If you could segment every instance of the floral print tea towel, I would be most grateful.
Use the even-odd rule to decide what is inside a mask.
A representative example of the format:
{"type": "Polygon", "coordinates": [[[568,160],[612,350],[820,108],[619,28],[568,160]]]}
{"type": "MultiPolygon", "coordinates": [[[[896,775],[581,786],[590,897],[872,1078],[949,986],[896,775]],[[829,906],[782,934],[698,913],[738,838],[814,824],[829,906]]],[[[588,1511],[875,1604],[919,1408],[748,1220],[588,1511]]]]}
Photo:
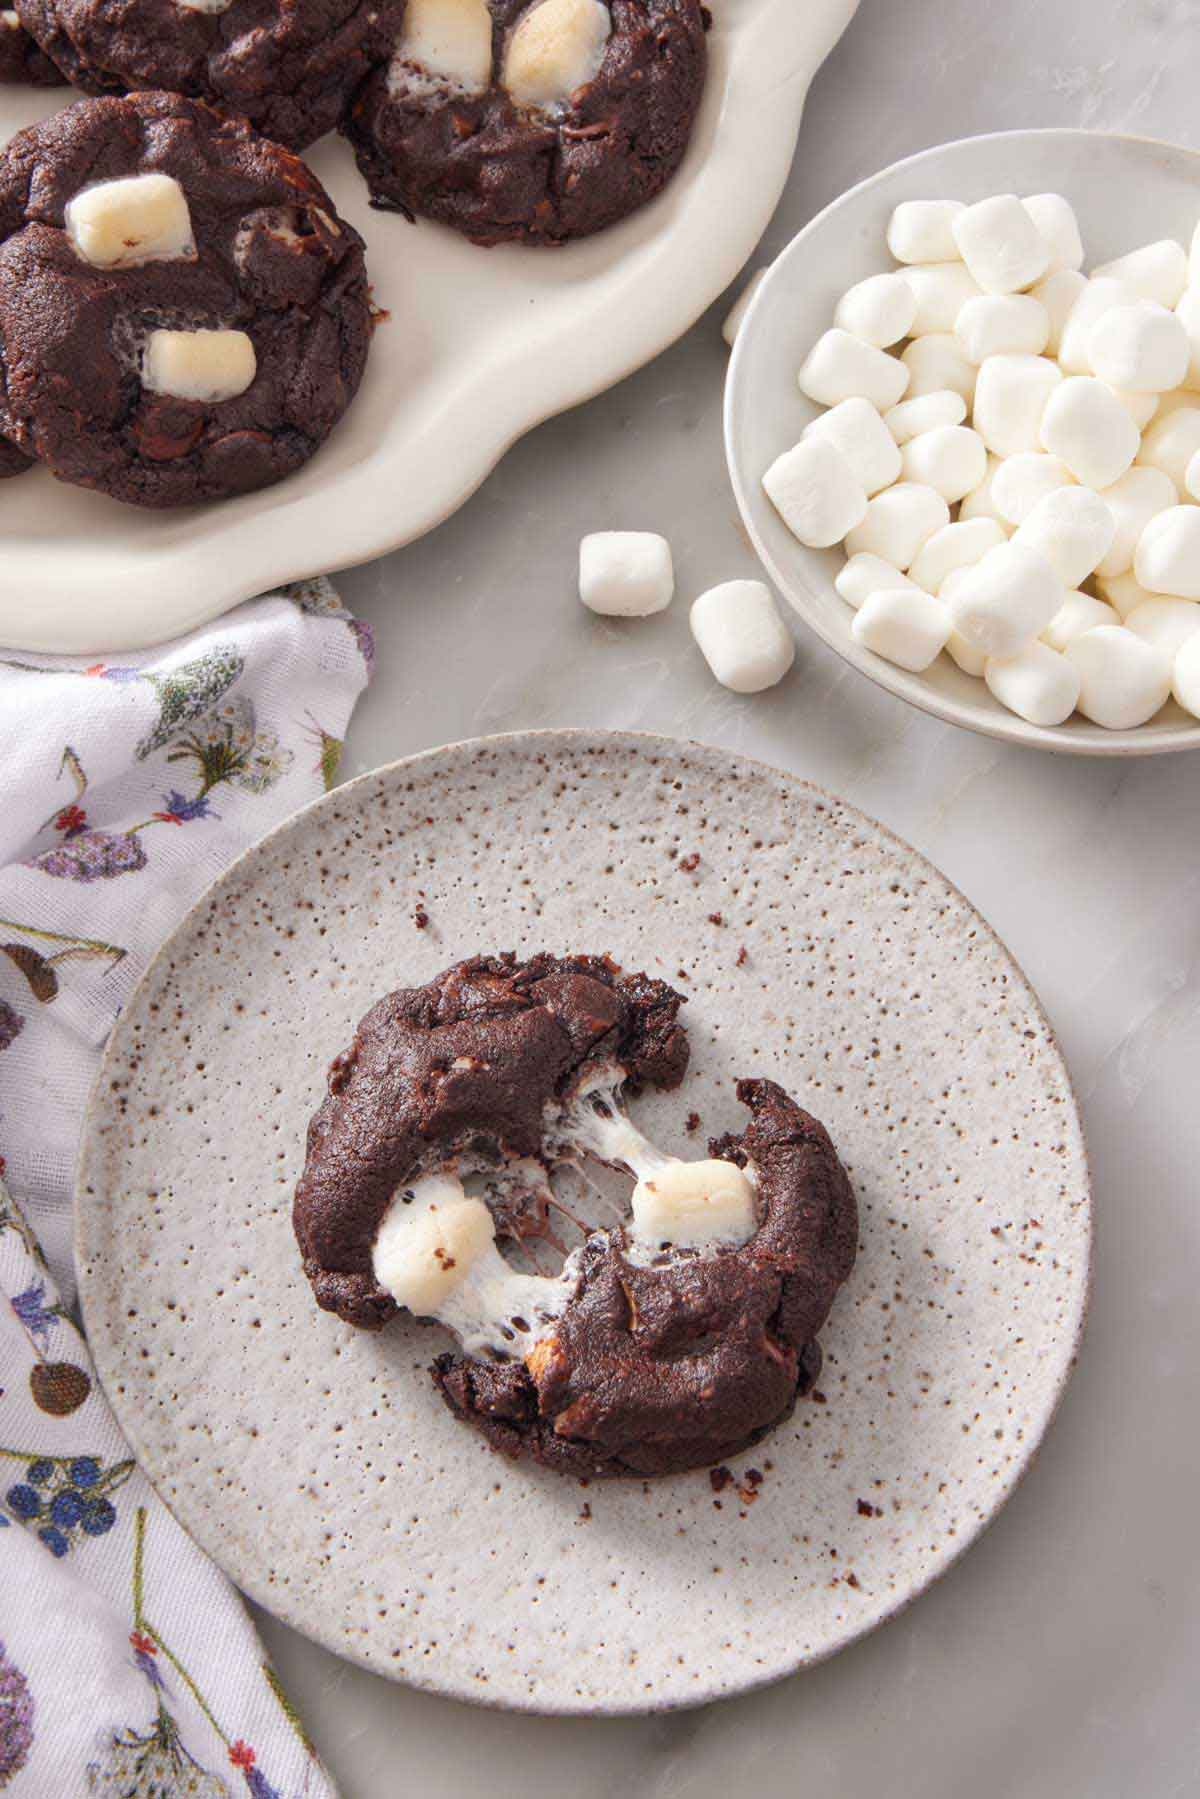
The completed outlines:
{"type": "Polygon", "coordinates": [[[69,1312],[75,1293],[70,1247],[73,1172],[82,1117],[102,1046],[122,1004],[169,930],[220,870],[282,818],[333,784],[346,723],[372,668],[370,632],[320,579],[244,605],[206,629],[152,651],[91,662],[0,653],[0,1794],[3,1799],[169,1799],[190,1794],[202,1799],[327,1799],[333,1790],[268,1664],[238,1596],[175,1523],[129,1456],[69,1312]]]}

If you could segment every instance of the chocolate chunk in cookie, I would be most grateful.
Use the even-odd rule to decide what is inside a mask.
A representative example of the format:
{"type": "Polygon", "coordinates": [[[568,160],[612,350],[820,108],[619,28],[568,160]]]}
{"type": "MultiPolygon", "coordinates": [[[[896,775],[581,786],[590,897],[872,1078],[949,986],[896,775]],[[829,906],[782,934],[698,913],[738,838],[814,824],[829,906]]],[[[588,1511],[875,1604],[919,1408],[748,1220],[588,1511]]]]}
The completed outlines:
{"type": "Polygon", "coordinates": [[[358,91],[343,124],[376,205],[436,218],[484,245],[509,240],[555,245],[600,230],[629,214],[661,191],[683,158],[702,95],[706,66],[705,11],[699,0],[411,0],[391,57],[358,91]]]}

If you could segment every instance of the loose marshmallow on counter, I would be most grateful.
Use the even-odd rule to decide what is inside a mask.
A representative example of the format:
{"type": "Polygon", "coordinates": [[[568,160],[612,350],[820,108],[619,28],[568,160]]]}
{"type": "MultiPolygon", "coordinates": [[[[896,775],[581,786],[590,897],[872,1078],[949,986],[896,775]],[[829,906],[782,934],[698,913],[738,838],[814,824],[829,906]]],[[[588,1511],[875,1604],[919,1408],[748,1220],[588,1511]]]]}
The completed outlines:
{"type": "Polygon", "coordinates": [[[1077,217],[1071,203],[1062,194],[1046,193],[1023,198],[1021,203],[1052,253],[1047,276],[1065,272],[1076,273],[1081,270],[1085,253],[1077,217]]]}
{"type": "Polygon", "coordinates": [[[867,517],[868,500],[865,489],[836,443],[828,434],[814,433],[776,459],[763,477],[763,488],[792,533],[809,548],[828,548],[838,543],[867,517]]]}
{"type": "Polygon", "coordinates": [[[579,592],[582,603],[595,613],[617,617],[638,617],[656,614],[669,606],[674,593],[674,575],[671,548],[665,537],[649,532],[609,531],[584,535],[579,548],[579,592]]]}
{"type": "Polygon", "coordinates": [[[175,179],[158,172],[103,181],[80,191],[65,207],[65,229],[77,257],[95,267],[104,269],[133,267],[153,261],[194,259],[196,254],[189,209],[184,190],[175,179]]]}
{"type": "Polygon", "coordinates": [[[1113,515],[1116,528],[1111,548],[1097,566],[1097,572],[1104,576],[1120,575],[1131,568],[1138,541],[1150,520],[1160,512],[1178,504],[1179,497],[1173,482],[1158,469],[1134,465],[1115,483],[1100,491],[1100,497],[1113,515]]]}
{"type": "Polygon", "coordinates": [[[1200,600],[1200,508],[1186,505],[1166,509],[1151,519],[1142,533],[1134,558],[1134,572],[1138,583],[1150,593],[1192,600],[1200,600]]]}
{"type": "Polygon", "coordinates": [[[809,354],[798,377],[801,390],[818,405],[833,406],[848,398],[859,397],[867,399],[881,412],[895,405],[904,397],[909,385],[909,371],[901,361],[851,335],[846,331],[834,326],[820,338],[809,354]]]}
{"type": "Polygon", "coordinates": [[[1131,303],[1139,297],[1128,284],[1115,278],[1092,278],[1085,285],[1063,325],[1058,350],[1058,361],[1065,374],[1087,375],[1092,373],[1089,352],[1091,334],[1099,320],[1111,309],[1131,303]]]}
{"type": "Polygon", "coordinates": [[[957,392],[969,406],[976,393],[977,369],[963,354],[955,336],[950,333],[936,333],[912,341],[904,350],[900,360],[909,377],[907,396],[912,400],[944,391],[957,392]]]}
{"type": "Polygon", "coordinates": [[[1040,355],[1046,348],[1050,335],[1050,319],[1046,308],[1031,295],[985,295],[967,301],[959,310],[954,328],[959,345],[969,361],[980,365],[990,356],[1009,353],[1040,355]]]}
{"type": "Polygon", "coordinates": [[[1063,331],[1067,320],[1077,301],[1088,285],[1087,278],[1076,269],[1060,269],[1050,274],[1030,290],[1031,296],[1039,301],[1047,312],[1050,328],[1045,352],[1056,357],[1060,349],[1063,331]]]}
{"type": "Polygon", "coordinates": [[[1200,450],[1200,394],[1194,404],[1174,409],[1155,419],[1142,438],[1137,459],[1139,465],[1156,468],[1171,479],[1178,491],[1186,489],[1187,473],[1192,459],[1200,450]]]}
{"type": "Polygon", "coordinates": [[[1121,617],[1110,605],[1082,591],[1073,591],[1067,595],[1062,605],[1041,635],[1041,640],[1057,651],[1065,651],[1069,643],[1086,631],[1101,625],[1120,625],[1121,617]]]}
{"type": "Polygon", "coordinates": [[[916,302],[915,315],[909,333],[917,338],[939,333],[953,333],[961,310],[970,301],[981,296],[981,290],[960,260],[929,265],[918,265],[905,268],[899,278],[909,285],[916,302]]]}
{"type": "Polygon", "coordinates": [[[957,201],[904,201],[894,211],[887,232],[888,247],[896,261],[906,264],[928,264],[957,259],[960,255],[953,229],[954,220],[966,210],[964,203],[957,201]]]}
{"type": "Polygon", "coordinates": [[[1065,462],[1080,483],[1099,490],[1114,484],[1133,463],[1141,446],[1140,433],[1126,409],[1102,380],[1081,376],[1065,379],[1050,396],[1041,421],[1041,447],[1065,462]]]}
{"type": "Polygon", "coordinates": [[[917,398],[903,401],[886,412],[884,421],[897,444],[901,447],[917,435],[942,427],[962,424],[967,416],[967,404],[961,394],[948,390],[926,393],[917,398]]]}
{"type": "Polygon", "coordinates": [[[1168,699],[1171,685],[1171,663],[1165,654],[1124,627],[1099,626],[1072,640],[1065,653],[1081,675],[1078,709],[1097,725],[1114,730],[1133,729],[1151,719],[1168,699]]]}
{"type": "Polygon", "coordinates": [[[594,79],[600,68],[613,27],[612,14],[602,0],[538,0],[523,13],[508,39],[501,71],[501,82],[517,105],[544,110],[561,105],[580,87],[594,79]]]}
{"type": "Polygon", "coordinates": [[[1036,641],[1029,644],[1014,657],[1005,660],[988,659],[983,675],[989,690],[1002,705],[1028,722],[1041,727],[1052,727],[1064,723],[1074,711],[1079,698],[1081,682],[1079,672],[1066,657],[1044,642],[1036,641]]]}
{"type": "Polygon", "coordinates": [[[909,569],[928,540],[950,522],[949,505],[933,488],[921,484],[900,482],[869,501],[863,521],[847,534],[845,544],[847,556],[872,553],[905,572],[909,569]]]}
{"type": "Polygon", "coordinates": [[[825,436],[841,451],[868,497],[900,479],[902,464],[901,454],[893,436],[876,409],[866,399],[852,398],[823,413],[805,429],[804,437],[825,436]]]}
{"type": "Polygon", "coordinates": [[[975,431],[965,426],[945,426],[919,435],[908,442],[901,453],[903,478],[907,481],[930,486],[951,505],[960,501],[986,478],[988,463],[987,448],[975,431]]]}
{"type": "Polygon", "coordinates": [[[750,278],[727,314],[722,325],[722,335],[726,344],[732,348],[742,324],[752,302],[768,271],[764,268],[756,271],[750,278]]]}
{"type": "Polygon", "coordinates": [[[934,595],[939,595],[949,577],[956,572],[974,565],[993,548],[1006,541],[1006,533],[1002,525],[992,519],[978,518],[973,520],[951,523],[928,540],[910,569],[910,578],[917,586],[934,595]]]}
{"type": "Polygon", "coordinates": [[[1173,672],[1172,691],[1179,705],[1194,716],[1200,717],[1200,633],[1189,639],[1176,655],[1173,672]]]}
{"type": "Polygon", "coordinates": [[[885,659],[913,673],[924,672],[935,660],[945,646],[950,633],[950,620],[946,609],[939,600],[911,585],[905,588],[878,591],[866,599],[851,621],[851,633],[855,640],[885,659]]]}
{"type": "Polygon", "coordinates": [[[1182,245],[1173,240],[1160,240],[1097,267],[1093,272],[1095,278],[1112,278],[1124,281],[1138,296],[1169,309],[1175,308],[1188,283],[1188,256],[1182,245]]]}
{"type": "Polygon", "coordinates": [[[189,331],[158,329],[150,332],[142,355],[141,378],[147,390],[196,402],[216,404],[239,396],[252,385],[257,371],[255,348],[249,336],[240,330],[208,329],[189,331]]]}
{"type": "Polygon", "coordinates": [[[1050,564],[1063,588],[1069,591],[1076,589],[1093,573],[1111,547],[1115,535],[1116,523],[1114,516],[1102,499],[1091,489],[1079,486],[1067,486],[1045,495],[1017,530],[1012,542],[1040,552],[1050,564]]]}
{"type": "Polygon", "coordinates": [[[1200,388],[1200,285],[1188,287],[1176,306],[1176,314],[1188,335],[1190,350],[1190,359],[1186,385],[1192,389],[1200,388]]]}
{"type": "Polygon", "coordinates": [[[471,94],[486,89],[491,83],[493,51],[493,20],[485,0],[408,0],[393,61],[395,75],[406,64],[413,64],[435,80],[471,94]]]}
{"type": "Polygon", "coordinates": [[[1039,451],[1027,451],[1010,456],[998,464],[992,481],[992,498],[997,511],[1008,524],[1019,527],[1047,494],[1074,484],[1074,476],[1060,459],[1039,451]]]}
{"type": "Polygon", "coordinates": [[[986,293],[1011,294],[1031,286],[1049,272],[1053,254],[1050,246],[1016,195],[998,195],[974,204],[953,219],[952,228],[959,252],[974,279],[986,293]]]}
{"type": "Polygon", "coordinates": [[[973,416],[974,427],[994,454],[1003,457],[1042,448],[1040,433],[1044,413],[1051,399],[1064,380],[1057,363],[1037,356],[1016,354],[989,357],[979,369],[973,416]]]}
{"type": "Polygon", "coordinates": [[[990,519],[1000,524],[1008,532],[1008,521],[998,509],[995,502],[994,483],[998,472],[1004,465],[1000,459],[989,455],[988,472],[983,482],[964,499],[959,508],[959,521],[964,522],[984,518],[990,519]]]}
{"type": "Polygon", "coordinates": [[[758,580],[733,580],[706,591],[691,605],[690,629],[716,680],[733,691],[745,694],[758,693],[780,682],[792,666],[795,652],[794,640],[781,618],[770,590],[758,580]]]}
{"type": "Polygon", "coordinates": [[[1038,551],[1011,541],[992,550],[957,581],[946,599],[953,627],[971,644],[993,658],[1010,659],[1043,632],[1061,606],[1064,597],[1063,588],[1048,560],[1038,551]]]}
{"type": "Polygon", "coordinates": [[[860,553],[850,557],[836,575],[834,584],[839,594],[855,611],[873,594],[882,590],[892,591],[909,587],[916,587],[917,583],[878,556],[868,553],[860,553]]]}
{"type": "Polygon", "coordinates": [[[713,1246],[738,1246],[748,1241],[758,1227],[754,1187],[746,1173],[734,1163],[718,1159],[698,1162],[669,1162],[640,1177],[631,1197],[633,1233],[644,1245],[701,1248],[713,1246]]]}
{"type": "Polygon", "coordinates": [[[1117,613],[1119,619],[1122,623],[1141,605],[1150,600],[1163,597],[1143,588],[1132,572],[1132,570],[1117,576],[1096,575],[1094,583],[1102,599],[1117,613]]]}
{"type": "Polygon", "coordinates": [[[1159,598],[1146,601],[1130,613],[1124,621],[1126,628],[1164,652],[1173,663],[1180,649],[1200,630],[1200,605],[1190,600],[1159,598]]]}
{"type": "Polygon", "coordinates": [[[885,273],[867,278],[851,287],[842,297],[835,312],[835,325],[876,348],[887,349],[909,336],[913,329],[918,310],[917,295],[903,273],[885,273]]]}
{"type": "Polygon", "coordinates": [[[1192,350],[1186,329],[1176,314],[1150,300],[1143,299],[1107,310],[1095,324],[1088,339],[1088,355],[1094,373],[1112,387],[1134,393],[1162,394],[1179,386],[1187,375],[1192,350]]]}

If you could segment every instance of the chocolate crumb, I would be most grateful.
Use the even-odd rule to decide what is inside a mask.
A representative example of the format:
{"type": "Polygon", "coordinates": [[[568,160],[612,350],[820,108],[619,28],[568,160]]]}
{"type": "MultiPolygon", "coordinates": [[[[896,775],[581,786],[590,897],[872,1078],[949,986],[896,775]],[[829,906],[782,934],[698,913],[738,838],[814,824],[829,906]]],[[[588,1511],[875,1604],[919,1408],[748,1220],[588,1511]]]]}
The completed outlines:
{"type": "Polygon", "coordinates": [[[589,1521],[592,1517],[592,1513],[590,1503],[585,1502],[578,1514],[580,1521],[589,1521]]]}
{"type": "Polygon", "coordinates": [[[732,1472],[726,1465],[721,1465],[709,1470],[710,1483],[714,1493],[720,1493],[733,1483],[734,1477],[732,1472]]]}
{"type": "Polygon", "coordinates": [[[845,1576],[846,1584],[857,1590],[860,1584],[856,1575],[852,1571],[845,1576]]]}
{"type": "Polygon", "coordinates": [[[764,1480],[764,1476],[762,1472],[753,1467],[746,1470],[744,1478],[746,1483],[750,1486],[756,1488],[762,1485],[764,1480]]]}
{"type": "Polygon", "coordinates": [[[429,916],[423,905],[418,905],[414,912],[413,916],[415,927],[419,930],[423,930],[427,928],[430,922],[429,916]]]}
{"type": "Polygon", "coordinates": [[[748,953],[744,945],[739,950],[736,959],[736,966],[741,967],[745,965],[748,959],[748,953]]]}
{"type": "Polygon", "coordinates": [[[719,911],[708,914],[708,922],[716,926],[720,926],[724,924],[723,914],[719,911]]]}
{"type": "Polygon", "coordinates": [[[828,1403],[826,1394],[814,1388],[811,1394],[812,1399],[816,1404],[824,1405],[828,1403]]]}
{"type": "Polygon", "coordinates": [[[693,873],[699,868],[700,856],[698,852],[693,852],[681,858],[678,865],[681,871],[688,873],[693,873]]]}
{"type": "Polygon", "coordinates": [[[702,1120],[700,1114],[694,1111],[688,1114],[685,1129],[688,1134],[692,1134],[701,1127],[702,1120]]]}

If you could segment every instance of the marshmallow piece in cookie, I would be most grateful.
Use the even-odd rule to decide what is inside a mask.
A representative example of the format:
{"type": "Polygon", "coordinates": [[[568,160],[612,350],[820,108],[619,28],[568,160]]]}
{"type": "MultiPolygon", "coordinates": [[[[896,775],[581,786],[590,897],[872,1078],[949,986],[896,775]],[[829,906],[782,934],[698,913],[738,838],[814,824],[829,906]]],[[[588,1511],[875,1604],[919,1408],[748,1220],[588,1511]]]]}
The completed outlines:
{"type": "Polygon", "coordinates": [[[1177,388],[1186,378],[1191,358],[1191,345],[1186,329],[1175,313],[1150,300],[1140,299],[1132,303],[1111,308],[1095,323],[1088,341],[1088,354],[1094,374],[1115,388],[1135,394],[1161,394],[1177,388]]]}
{"type": "Polygon", "coordinates": [[[598,74],[612,30],[612,16],[602,0],[535,0],[511,31],[503,59],[500,81],[518,105],[546,110],[562,103],[598,74]]]}
{"type": "Polygon", "coordinates": [[[1005,457],[1041,448],[1040,428],[1049,401],[1064,379],[1058,365],[1046,358],[1024,354],[990,356],[979,369],[973,418],[974,427],[994,455],[1005,457]]]}
{"type": "Polygon", "coordinates": [[[1200,630],[1200,605],[1193,601],[1163,597],[1149,600],[1133,610],[1124,621],[1126,628],[1164,652],[1173,663],[1180,649],[1200,630]]]}
{"type": "Polygon", "coordinates": [[[1041,355],[1046,348],[1050,337],[1050,318],[1045,307],[1031,295],[982,295],[965,303],[959,310],[954,328],[956,337],[965,356],[975,364],[980,365],[990,356],[1002,354],[1024,354],[1041,355]]]}
{"type": "Polygon", "coordinates": [[[1138,542],[1151,519],[1179,502],[1178,492],[1169,477],[1156,468],[1134,465],[1115,483],[1101,491],[1100,496],[1114,517],[1116,529],[1109,551],[1096,567],[1101,576],[1119,575],[1131,569],[1138,542]]]}
{"type": "Polygon", "coordinates": [[[450,1176],[429,1176],[414,1183],[407,1205],[399,1195],[380,1225],[373,1252],[374,1271],[380,1283],[400,1305],[418,1316],[435,1316],[469,1277],[472,1270],[494,1243],[495,1227],[489,1210],[481,1200],[465,1197],[460,1181],[450,1176]]]}
{"type": "Polygon", "coordinates": [[[1119,614],[1107,603],[1081,591],[1073,591],[1067,595],[1062,605],[1041,635],[1041,640],[1055,650],[1065,651],[1069,643],[1086,631],[1101,625],[1118,625],[1122,622],[1119,614]]]}
{"type": "Polygon", "coordinates": [[[811,548],[828,548],[839,542],[866,517],[868,505],[866,490],[833,438],[827,432],[808,435],[795,447],[779,456],[763,476],[763,488],[786,524],[800,542],[811,548]]]}
{"type": "Polygon", "coordinates": [[[1030,297],[1034,298],[1044,307],[1049,320],[1050,330],[1045,352],[1051,356],[1059,355],[1064,328],[1072,310],[1088,284],[1087,279],[1079,270],[1064,268],[1051,273],[1030,290],[1030,297]]]}
{"type": "Polygon", "coordinates": [[[180,330],[159,329],[150,331],[142,357],[142,383],[150,391],[192,401],[214,404],[232,399],[245,392],[255,380],[257,365],[253,342],[244,331],[222,329],[180,330]]]}
{"type": "Polygon", "coordinates": [[[867,398],[881,413],[896,404],[903,398],[909,384],[909,374],[902,362],[835,326],[820,338],[809,354],[798,377],[801,390],[817,404],[831,407],[850,397],[867,398]]]}
{"type": "Polygon", "coordinates": [[[1169,696],[1171,685],[1171,662],[1166,654],[1125,627],[1099,626],[1072,640],[1065,653],[1081,675],[1078,709],[1093,722],[1111,730],[1133,729],[1149,721],[1159,710],[1169,696]]]}
{"type": "Polygon", "coordinates": [[[1011,456],[999,463],[993,479],[992,494],[995,507],[1005,521],[1015,527],[1021,525],[1046,495],[1074,483],[1074,476],[1060,459],[1039,451],[1025,451],[1011,456]]]}
{"type": "Polygon", "coordinates": [[[892,434],[875,408],[865,399],[852,397],[823,414],[805,429],[804,438],[826,437],[839,449],[869,498],[901,477],[901,454],[892,434]]]}
{"type": "Polygon", "coordinates": [[[869,501],[863,521],[846,535],[845,545],[848,556],[866,553],[875,555],[899,569],[908,571],[928,540],[950,522],[949,504],[932,488],[922,484],[901,481],[869,501]]]}
{"type": "Polygon", "coordinates": [[[1049,397],[1041,422],[1041,445],[1049,453],[1060,458],[1083,485],[1100,490],[1115,483],[1133,463],[1141,447],[1140,434],[1131,416],[1110,388],[1097,378],[1073,377],[1062,382],[1049,397]]]}
{"type": "Polygon", "coordinates": [[[973,566],[991,550],[1006,541],[1007,535],[1002,525],[992,519],[982,518],[951,523],[928,540],[910,569],[910,579],[917,586],[934,595],[939,595],[949,577],[959,570],[973,566]]]}
{"type": "Polygon", "coordinates": [[[1041,640],[1029,644],[1014,657],[1005,660],[988,659],[983,675],[989,690],[1002,705],[1028,722],[1041,727],[1053,727],[1063,724],[1075,710],[1081,685],[1079,672],[1066,657],[1041,640]]]}
{"type": "Polygon", "coordinates": [[[915,316],[911,326],[911,335],[917,338],[933,334],[953,332],[962,309],[970,300],[981,297],[981,290],[962,262],[958,260],[930,265],[917,265],[905,269],[901,277],[910,287],[916,302],[915,316]]]}
{"type": "Polygon", "coordinates": [[[839,594],[853,610],[858,610],[868,597],[879,591],[892,591],[903,588],[916,587],[917,583],[878,556],[870,553],[860,553],[850,557],[836,575],[834,584],[839,594]]]}
{"type": "Polygon", "coordinates": [[[885,413],[884,420],[896,443],[901,447],[917,435],[941,427],[963,424],[967,415],[967,403],[960,393],[944,390],[929,393],[903,401],[885,413]]]}
{"type": "Polygon", "coordinates": [[[1170,309],[1175,308],[1188,283],[1188,255],[1180,243],[1167,239],[1150,244],[1097,267],[1093,273],[1095,278],[1112,278],[1122,280],[1140,297],[1170,309]]]}
{"type": "Polygon", "coordinates": [[[676,1247],[685,1248],[736,1247],[748,1241],[758,1227],[754,1187],[745,1172],[732,1162],[717,1159],[698,1162],[669,1162],[639,1179],[631,1198],[634,1237],[647,1247],[676,1247]]]}
{"type": "Polygon", "coordinates": [[[903,273],[885,273],[869,277],[851,287],[841,298],[835,312],[835,325],[874,347],[888,349],[913,332],[918,309],[916,292],[903,273]]]}
{"type": "Polygon", "coordinates": [[[1063,588],[1048,560],[1038,550],[1012,541],[991,550],[978,564],[964,572],[946,598],[952,625],[970,644],[992,657],[1007,659],[1014,656],[1043,632],[1063,603],[1063,588]]]}
{"type": "Polygon", "coordinates": [[[743,321],[768,271],[764,268],[758,270],[751,276],[726,316],[722,326],[722,335],[726,344],[732,348],[735,342],[743,321]]]}
{"type": "Polygon", "coordinates": [[[1200,508],[1184,505],[1166,509],[1151,519],[1142,533],[1134,558],[1134,572],[1138,583],[1150,593],[1200,601],[1200,508]]]}
{"type": "Polygon", "coordinates": [[[914,673],[924,672],[935,660],[945,646],[950,632],[950,620],[946,609],[938,599],[911,585],[906,587],[879,591],[870,596],[857,611],[851,623],[851,635],[862,645],[895,665],[914,673]]]}
{"type": "Polygon", "coordinates": [[[788,673],[794,659],[795,643],[781,618],[770,590],[757,580],[735,580],[718,586],[699,596],[690,610],[690,631],[716,679],[730,690],[746,694],[757,693],[777,684],[788,673]]]}
{"type": "Polygon", "coordinates": [[[987,449],[981,437],[972,429],[962,425],[941,427],[914,437],[904,447],[901,453],[903,478],[907,481],[930,486],[950,504],[959,502],[986,478],[988,465],[987,449]]]}
{"type": "Polygon", "coordinates": [[[408,0],[401,35],[394,54],[393,65],[415,64],[425,75],[470,94],[488,88],[492,77],[492,17],[485,0],[408,0]]]}
{"type": "Polygon", "coordinates": [[[953,232],[953,221],[966,210],[964,203],[956,201],[933,200],[902,202],[893,212],[887,232],[888,247],[896,261],[906,264],[929,264],[958,259],[960,254],[953,232]]]}
{"type": "Polygon", "coordinates": [[[977,369],[964,355],[954,333],[934,333],[914,340],[905,347],[900,360],[908,375],[907,398],[914,399],[945,391],[957,392],[969,406],[975,396],[977,369]]]}
{"type": "Polygon", "coordinates": [[[1081,271],[1085,253],[1077,217],[1071,203],[1062,194],[1046,193],[1023,198],[1021,203],[1050,249],[1051,257],[1048,274],[1081,271]]]}
{"type": "Polygon", "coordinates": [[[674,593],[674,572],[670,545],[663,536],[648,532],[608,531],[588,534],[581,540],[579,559],[579,592],[582,603],[595,613],[617,617],[644,617],[660,612],[669,605],[674,593]]]}
{"type": "Polygon", "coordinates": [[[158,172],[107,180],[81,190],[65,207],[64,222],[68,238],[80,259],[99,269],[124,268],[162,260],[193,260],[196,253],[187,198],[176,179],[158,172]]]}
{"type": "Polygon", "coordinates": [[[1064,589],[1076,590],[1095,570],[1112,546],[1116,529],[1116,518],[1099,495],[1088,488],[1072,485],[1057,489],[1044,497],[1017,530],[1011,542],[1039,551],[1049,562],[1064,589]]]}
{"type": "Polygon", "coordinates": [[[1031,286],[1049,271],[1052,260],[1051,248],[1016,195],[997,195],[972,205],[955,217],[952,228],[959,251],[969,271],[985,293],[1012,294],[1031,286]]]}

